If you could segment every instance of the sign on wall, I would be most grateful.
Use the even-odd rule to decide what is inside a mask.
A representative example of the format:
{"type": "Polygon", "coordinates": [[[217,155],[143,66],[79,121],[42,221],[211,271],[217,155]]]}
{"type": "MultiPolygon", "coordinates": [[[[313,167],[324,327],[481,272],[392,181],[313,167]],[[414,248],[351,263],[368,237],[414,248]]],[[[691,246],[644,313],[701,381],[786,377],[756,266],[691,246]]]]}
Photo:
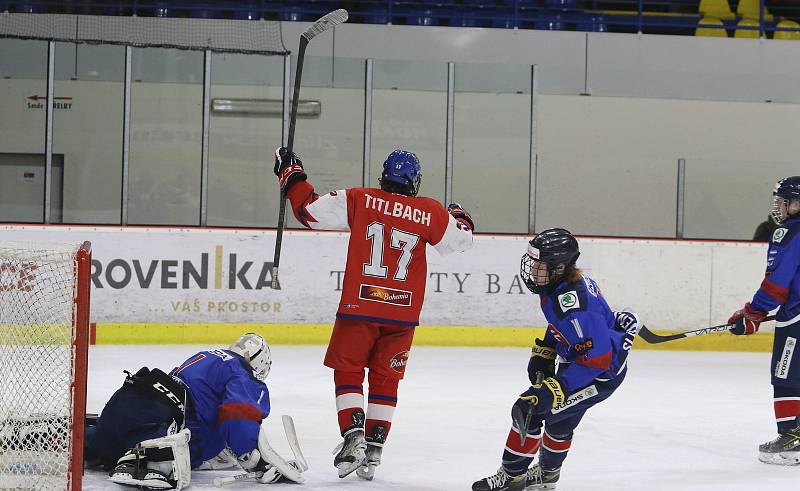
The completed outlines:
{"type": "MultiPolygon", "coordinates": [[[[92,291],[92,317],[94,322],[191,323],[332,323],[339,302],[349,234],[341,232],[290,231],[285,234],[281,263],[280,290],[270,289],[275,231],[100,227],[0,226],[0,240],[77,243],[89,239],[93,245],[92,291]]],[[[607,239],[582,238],[579,266],[596,280],[612,308],[637,310],[648,325],[661,329],[700,326],[714,321],[725,322],[728,313],[750,298],[760,282],[765,245],[761,244],[607,239]]],[[[430,248],[426,300],[421,319],[422,325],[452,325],[542,327],[546,324],[538,306],[538,298],[527,290],[519,277],[519,261],[527,246],[527,236],[477,236],[472,250],[443,258],[430,248]]]]}

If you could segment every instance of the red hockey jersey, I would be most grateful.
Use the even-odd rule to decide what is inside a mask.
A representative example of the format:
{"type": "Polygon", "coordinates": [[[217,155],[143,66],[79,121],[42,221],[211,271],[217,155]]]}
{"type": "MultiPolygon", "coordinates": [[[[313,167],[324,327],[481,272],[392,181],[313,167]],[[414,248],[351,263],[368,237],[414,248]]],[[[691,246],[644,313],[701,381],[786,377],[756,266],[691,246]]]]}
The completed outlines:
{"type": "Polygon", "coordinates": [[[429,243],[442,255],[467,250],[472,245],[472,233],[461,226],[437,200],[424,197],[411,197],[373,188],[353,188],[317,195],[309,182],[301,181],[293,184],[288,193],[295,215],[300,222],[312,229],[351,230],[347,260],[337,317],[350,318],[416,326],[424,300],[427,275],[426,249],[429,243]]]}

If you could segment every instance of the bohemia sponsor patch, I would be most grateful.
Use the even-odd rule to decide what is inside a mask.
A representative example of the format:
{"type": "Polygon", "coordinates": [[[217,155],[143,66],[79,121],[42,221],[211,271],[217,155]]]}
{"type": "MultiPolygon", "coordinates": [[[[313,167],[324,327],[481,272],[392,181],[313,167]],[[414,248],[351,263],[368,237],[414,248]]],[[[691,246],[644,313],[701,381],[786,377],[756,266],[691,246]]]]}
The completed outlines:
{"type": "Polygon", "coordinates": [[[395,355],[390,359],[389,363],[389,367],[394,371],[398,373],[403,373],[406,367],[408,359],[410,355],[410,351],[404,351],[395,355]]]}
{"type": "Polygon", "coordinates": [[[386,303],[399,306],[410,306],[411,302],[412,292],[370,285],[362,284],[361,283],[360,288],[359,298],[365,300],[377,301],[382,303],[386,303]]]}

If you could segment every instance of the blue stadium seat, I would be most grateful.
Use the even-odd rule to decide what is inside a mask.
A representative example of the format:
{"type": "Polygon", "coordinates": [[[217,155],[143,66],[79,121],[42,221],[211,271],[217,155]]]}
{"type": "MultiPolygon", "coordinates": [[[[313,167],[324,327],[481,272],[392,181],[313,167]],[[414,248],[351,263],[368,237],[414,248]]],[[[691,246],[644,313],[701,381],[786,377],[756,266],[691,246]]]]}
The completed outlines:
{"type": "Polygon", "coordinates": [[[242,2],[241,4],[237,4],[232,11],[232,18],[240,20],[258,20],[261,18],[261,14],[258,3],[248,2],[242,2]]]}
{"type": "Polygon", "coordinates": [[[152,12],[152,16],[157,17],[177,17],[178,15],[177,10],[173,4],[169,2],[155,2],[153,8],[152,12]]]}
{"type": "Polygon", "coordinates": [[[588,15],[584,16],[576,22],[576,31],[593,32],[608,32],[608,28],[603,17],[596,15],[588,15]]]}
{"type": "Polygon", "coordinates": [[[464,5],[456,8],[450,11],[449,22],[449,26],[466,27],[494,27],[491,17],[495,14],[494,7],[490,6],[476,5],[472,6],[464,5]]]}
{"type": "Polygon", "coordinates": [[[193,18],[203,18],[207,19],[218,18],[223,18],[223,12],[211,4],[194,4],[189,10],[189,16],[193,18]]]}
{"type": "Polygon", "coordinates": [[[395,6],[393,10],[394,15],[405,18],[406,25],[435,26],[441,25],[444,23],[442,18],[444,14],[442,4],[412,3],[404,3],[398,2],[395,6]]]}
{"type": "Polygon", "coordinates": [[[301,21],[310,22],[316,20],[315,16],[309,12],[309,4],[305,2],[284,2],[278,16],[279,20],[284,21],[301,21]]]}
{"type": "Polygon", "coordinates": [[[20,13],[47,13],[47,7],[33,2],[29,3],[25,2],[21,2],[16,4],[15,12],[20,13]]]}
{"type": "Polygon", "coordinates": [[[387,6],[388,2],[381,2],[376,4],[373,3],[369,3],[359,6],[359,11],[364,23],[371,24],[388,24],[392,22],[387,6]]]}
{"type": "Polygon", "coordinates": [[[539,30],[564,30],[565,24],[559,16],[555,16],[553,17],[549,17],[546,19],[539,19],[535,20],[533,24],[533,28],[539,30]]]}
{"type": "Polygon", "coordinates": [[[577,4],[576,0],[544,0],[544,8],[551,8],[570,9],[577,8],[577,4]]]}

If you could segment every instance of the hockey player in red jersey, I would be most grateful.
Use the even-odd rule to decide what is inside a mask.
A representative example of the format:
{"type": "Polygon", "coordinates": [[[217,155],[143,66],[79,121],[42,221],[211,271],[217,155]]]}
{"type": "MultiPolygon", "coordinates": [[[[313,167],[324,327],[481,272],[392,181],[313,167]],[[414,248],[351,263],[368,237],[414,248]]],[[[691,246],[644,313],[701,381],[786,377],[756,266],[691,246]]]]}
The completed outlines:
{"type": "Polygon", "coordinates": [[[343,440],[333,461],[341,478],[355,471],[363,479],[371,480],[376,466],[380,464],[381,452],[391,427],[399,381],[403,378],[415,329],[424,300],[427,271],[426,248],[429,243],[441,254],[465,251],[471,246],[474,225],[471,216],[458,204],[450,204],[447,209],[433,198],[417,197],[421,179],[421,167],[415,154],[402,150],[393,150],[384,163],[379,188],[352,188],[318,195],[308,180],[300,159],[284,147],[276,150],[274,171],[290,202],[296,218],[305,226],[315,229],[346,229],[351,231],[341,298],[324,364],[333,369],[339,426],[343,440]],[[364,369],[368,369],[369,392],[365,412],[363,391],[364,369]]]}

